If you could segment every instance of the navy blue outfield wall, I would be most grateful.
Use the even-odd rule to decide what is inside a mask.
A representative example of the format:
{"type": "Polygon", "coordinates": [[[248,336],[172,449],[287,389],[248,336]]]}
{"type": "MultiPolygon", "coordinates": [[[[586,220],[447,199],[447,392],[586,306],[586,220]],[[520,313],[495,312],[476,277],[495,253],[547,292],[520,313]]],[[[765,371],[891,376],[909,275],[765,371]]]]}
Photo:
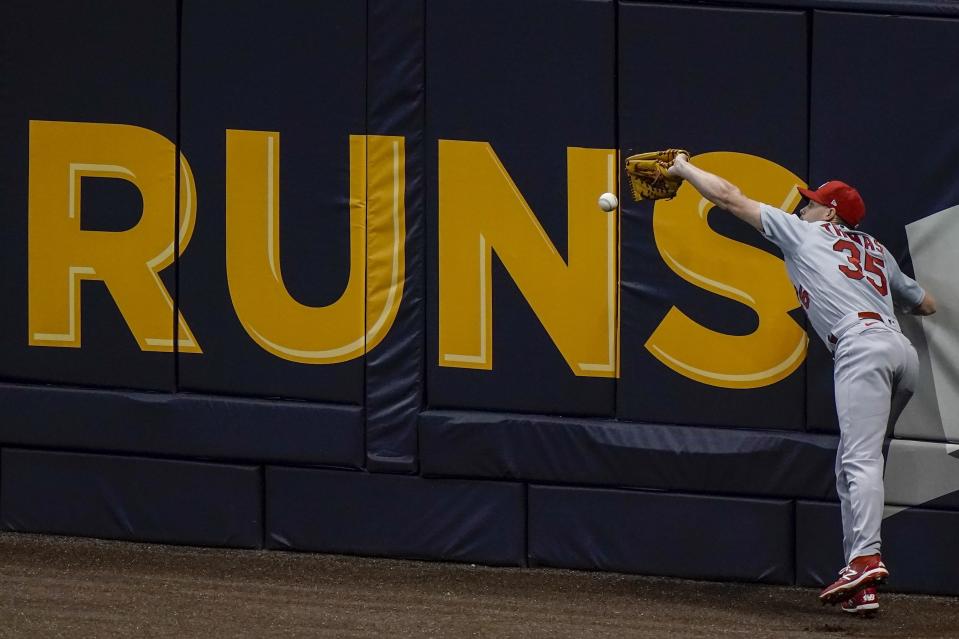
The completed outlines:
{"type": "Polygon", "coordinates": [[[0,529],[116,539],[580,569],[815,586],[831,578],[842,563],[833,466],[837,439],[830,354],[809,330],[776,248],[686,187],[668,203],[632,202],[621,169],[626,154],[678,145],[754,197],[792,212],[800,203],[794,187],[843,178],[859,188],[868,206],[864,228],[942,302],[932,318],[900,318],[922,362],[915,399],[887,434],[885,553],[896,590],[959,595],[958,574],[943,563],[959,530],[959,354],[955,248],[959,229],[959,132],[956,128],[959,13],[954,3],[926,0],[789,0],[689,2],[606,0],[337,0],[324,3],[168,0],[142,5],[110,0],[81,8],[60,2],[11,0],[0,4],[0,297],[0,529]],[[907,189],[894,180],[905,149],[924,149],[907,189]],[[661,77],[684,78],[651,90],[646,60],[661,59],[661,77]],[[604,190],[620,194],[620,208],[604,214],[595,203],[604,190]]]}
{"type": "Polygon", "coordinates": [[[526,546],[526,488],[522,483],[455,480],[434,480],[398,475],[271,467],[266,470],[267,548],[287,549],[484,563],[490,565],[524,565],[526,546]]]}
{"type": "Polygon", "coordinates": [[[531,485],[529,491],[530,565],[554,566],[706,579],[729,579],[785,584],[793,584],[793,501],[783,500],[732,499],[691,495],[558,487],[531,485]]]}
{"type": "Polygon", "coordinates": [[[0,458],[0,524],[7,530],[198,545],[262,548],[262,475],[258,467],[103,455],[4,449],[0,458]]]}

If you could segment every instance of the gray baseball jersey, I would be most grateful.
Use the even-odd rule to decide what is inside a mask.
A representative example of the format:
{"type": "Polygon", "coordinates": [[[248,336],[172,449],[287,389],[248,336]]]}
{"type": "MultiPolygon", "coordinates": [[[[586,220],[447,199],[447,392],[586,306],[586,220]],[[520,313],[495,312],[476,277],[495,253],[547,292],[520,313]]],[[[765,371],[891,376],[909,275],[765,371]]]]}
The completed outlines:
{"type": "Polygon", "coordinates": [[[790,279],[813,327],[834,354],[834,384],[840,435],[835,468],[844,536],[844,552],[847,563],[857,557],[880,553],[880,532],[884,501],[882,444],[889,422],[893,424],[913,393],[918,375],[918,359],[915,349],[901,333],[894,317],[894,300],[903,310],[911,310],[921,303],[925,293],[915,281],[902,273],[894,257],[872,236],[827,222],[808,222],[764,203],[760,209],[764,235],[782,249],[790,279]]]}
{"type": "Polygon", "coordinates": [[[902,273],[893,255],[880,243],[868,234],[828,222],[809,223],[779,209],[763,204],[761,210],[764,235],[782,249],[790,279],[815,331],[832,350],[828,335],[850,314],[866,311],[894,318],[894,300],[904,310],[911,310],[922,301],[925,292],[915,281],[902,273]]]}

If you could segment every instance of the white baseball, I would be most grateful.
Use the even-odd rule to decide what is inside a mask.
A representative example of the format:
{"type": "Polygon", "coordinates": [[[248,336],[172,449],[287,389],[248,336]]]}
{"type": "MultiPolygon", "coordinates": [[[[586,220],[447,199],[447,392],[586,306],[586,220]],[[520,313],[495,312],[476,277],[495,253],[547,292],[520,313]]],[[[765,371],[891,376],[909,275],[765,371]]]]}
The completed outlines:
{"type": "Polygon", "coordinates": [[[606,212],[610,212],[614,210],[618,207],[618,199],[615,194],[608,192],[603,194],[599,197],[598,204],[601,209],[606,212]]]}

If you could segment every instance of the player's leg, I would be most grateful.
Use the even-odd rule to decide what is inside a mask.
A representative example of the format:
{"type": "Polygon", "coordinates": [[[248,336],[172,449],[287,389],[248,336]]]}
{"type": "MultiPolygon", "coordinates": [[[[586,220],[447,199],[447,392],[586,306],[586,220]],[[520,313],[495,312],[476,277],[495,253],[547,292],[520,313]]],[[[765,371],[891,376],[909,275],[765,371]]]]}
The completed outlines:
{"type": "Polygon", "coordinates": [[[915,390],[918,378],[919,367],[918,356],[913,346],[905,336],[900,336],[899,344],[902,351],[901,366],[894,379],[893,389],[888,427],[888,432],[892,433],[894,426],[903,410],[910,400],[915,390]]]}
{"type": "Polygon", "coordinates": [[[838,462],[847,484],[852,536],[848,554],[850,560],[860,556],[878,554],[880,549],[880,531],[884,502],[882,446],[890,413],[890,404],[898,350],[894,334],[886,330],[874,330],[851,336],[840,343],[836,359],[836,403],[842,442],[841,456],[838,462]]]}
{"type": "Polygon", "coordinates": [[[884,505],[884,489],[883,480],[884,460],[882,454],[882,447],[889,411],[887,398],[886,409],[873,415],[858,417],[853,428],[854,432],[850,439],[848,448],[840,462],[847,479],[852,525],[852,536],[848,552],[849,561],[857,557],[878,554],[881,548],[880,532],[884,505]]]}
{"type": "Polygon", "coordinates": [[[871,331],[842,337],[835,352],[835,394],[841,441],[838,453],[838,482],[845,482],[846,495],[842,504],[847,505],[843,512],[847,564],[836,581],[821,590],[819,597],[823,603],[837,603],[848,600],[860,590],[888,576],[888,571],[879,559],[881,542],[880,535],[884,499],[882,446],[889,414],[893,379],[891,341],[873,337],[871,331]]]}
{"type": "Polygon", "coordinates": [[[839,444],[837,450],[835,466],[836,482],[836,486],[841,508],[841,516],[843,535],[843,548],[844,560],[847,565],[850,560],[850,553],[853,537],[853,521],[847,477],[843,470],[841,462],[843,457],[843,438],[840,433],[839,444]]]}
{"type": "Polygon", "coordinates": [[[823,589],[818,597],[825,603],[836,603],[847,600],[861,590],[887,577],[889,573],[879,557],[881,545],[880,532],[884,503],[882,446],[889,418],[894,384],[904,380],[903,352],[899,334],[885,329],[875,329],[843,337],[839,344],[835,356],[836,404],[841,434],[838,462],[840,479],[844,480],[848,495],[844,501],[850,505],[844,515],[850,541],[847,548],[848,563],[838,580],[823,589]]]}

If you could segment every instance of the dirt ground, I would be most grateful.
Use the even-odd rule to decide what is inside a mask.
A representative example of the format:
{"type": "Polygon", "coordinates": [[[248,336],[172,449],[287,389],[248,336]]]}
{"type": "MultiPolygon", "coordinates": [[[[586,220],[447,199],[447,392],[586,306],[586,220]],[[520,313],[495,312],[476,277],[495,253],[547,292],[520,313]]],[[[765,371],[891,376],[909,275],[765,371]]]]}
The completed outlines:
{"type": "Polygon", "coordinates": [[[959,598],[882,595],[882,611],[872,620],[853,618],[836,608],[820,606],[812,589],[704,582],[548,569],[492,568],[468,565],[261,551],[205,549],[18,534],[0,533],[0,637],[101,637],[126,636],[233,637],[539,637],[554,639],[593,637],[797,637],[959,637],[959,598]]]}

